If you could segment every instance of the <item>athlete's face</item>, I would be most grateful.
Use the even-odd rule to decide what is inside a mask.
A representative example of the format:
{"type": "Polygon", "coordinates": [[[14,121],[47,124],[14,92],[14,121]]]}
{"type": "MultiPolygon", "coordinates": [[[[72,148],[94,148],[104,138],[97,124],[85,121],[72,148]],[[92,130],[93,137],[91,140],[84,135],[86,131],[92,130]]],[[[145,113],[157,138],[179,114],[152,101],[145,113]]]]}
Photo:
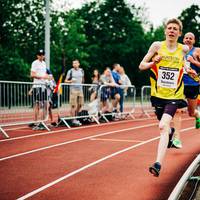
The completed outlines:
{"type": "Polygon", "coordinates": [[[194,34],[190,33],[186,33],[188,34],[185,34],[183,41],[184,44],[188,45],[190,49],[192,48],[195,42],[195,38],[194,34]]]}
{"type": "Polygon", "coordinates": [[[174,23],[169,23],[165,29],[165,30],[166,39],[173,41],[177,41],[180,36],[181,36],[181,32],[178,24],[174,23]]]}

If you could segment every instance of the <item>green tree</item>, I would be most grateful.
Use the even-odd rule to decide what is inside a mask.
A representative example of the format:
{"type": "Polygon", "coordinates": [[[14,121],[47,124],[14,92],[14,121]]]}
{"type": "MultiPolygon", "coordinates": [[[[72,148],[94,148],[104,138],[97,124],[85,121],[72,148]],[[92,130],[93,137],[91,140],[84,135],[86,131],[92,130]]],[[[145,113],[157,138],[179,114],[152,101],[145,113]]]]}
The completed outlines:
{"type": "Polygon", "coordinates": [[[67,69],[71,68],[71,63],[73,59],[79,59],[83,68],[87,70],[88,63],[87,61],[88,55],[86,49],[85,51],[86,41],[86,36],[84,32],[84,21],[79,17],[77,12],[75,11],[77,10],[71,10],[68,12],[53,12],[52,14],[51,31],[51,67],[57,76],[58,78],[58,76],[61,72],[62,65],[67,65],[67,69]],[[61,62],[62,58],[63,60],[63,54],[66,59],[66,63],[61,62]]]}
{"type": "Polygon", "coordinates": [[[200,7],[197,5],[192,5],[192,6],[182,11],[181,15],[179,17],[183,24],[183,34],[181,40],[182,41],[184,34],[188,32],[193,32],[195,34],[196,38],[196,46],[200,46],[200,36],[200,7]]]}
{"type": "Polygon", "coordinates": [[[44,1],[29,0],[25,1],[15,0],[2,0],[0,6],[0,47],[1,45],[0,55],[3,59],[0,64],[1,70],[1,78],[9,80],[23,80],[29,78],[30,70],[30,64],[35,56],[35,52],[40,48],[44,48],[44,1]]]}
{"type": "Polygon", "coordinates": [[[110,0],[107,0],[100,4],[96,2],[91,3],[84,6],[79,12],[85,21],[85,28],[88,41],[88,53],[90,56],[90,64],[94,67],[100,68],[102,72],[106,66],[111,66],[113,63],[118,62],[124,66],[127,74],[129,75],[131,79],[134,84],[141,84],[138,74],[139,73],[138,66],[141,59],[144,54],[144,46],[145,42],[144,37],[144,31],[142,26],[142,22],[138,14],[140,10],[133,6],[132,7],[127,5],[124,0],[118,0],[114,1],[110,0]]]}

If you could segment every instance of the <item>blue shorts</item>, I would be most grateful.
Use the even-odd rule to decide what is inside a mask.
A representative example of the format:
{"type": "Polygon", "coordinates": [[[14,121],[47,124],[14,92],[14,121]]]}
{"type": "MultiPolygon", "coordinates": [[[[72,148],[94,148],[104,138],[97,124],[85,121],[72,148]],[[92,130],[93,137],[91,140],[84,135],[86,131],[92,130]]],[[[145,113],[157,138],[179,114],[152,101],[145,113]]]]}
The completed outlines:
{"type": "Polygon", "coordinates": [[[103,101],[103,102],[107,100],[108,98],[109,100],[110,94],[110,88],[106,87],[103,87],[101,91],[101,101],[103,101]]]}
{"type": "Polygon", "coordinates": [[[184,88],[184,93],[186,97],[186,98],[193,99],[197,99],[197,98],[200,93],[200,86],[185,85],[184,88]]]}

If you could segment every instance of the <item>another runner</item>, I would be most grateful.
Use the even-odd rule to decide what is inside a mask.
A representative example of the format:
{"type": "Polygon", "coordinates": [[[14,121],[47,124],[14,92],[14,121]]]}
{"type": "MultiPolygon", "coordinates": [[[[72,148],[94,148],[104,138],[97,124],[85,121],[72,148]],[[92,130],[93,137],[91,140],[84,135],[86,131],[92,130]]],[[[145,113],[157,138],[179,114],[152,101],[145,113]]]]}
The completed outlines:
{"type": "MultiPolygon", "coordinates": [[[[185,34],[183,41],[183,43],[189,47],[189,51],[185,57],[186,61],[186,66],[188,73],[185,73],[183,78],[184,84],[184,93],[188,103],[188,110],[189,116],[197,118],[196,119],[196,123],[195,125],[196,129],[200,129],[200,111],[198,111],[197,106],[198,99],[198,95],[200,91],[200,48],[194,47],[195,41],[195,36],[193,33],[189,32],[185,34]]],[[[175,121],[174,125],[175,125],[176,130],[174,134],[174,138],[172,143],[172,147],[178,148],[182,148],[182,143],[180,139],[181,116],[181,113],[179,113],[176,117],[174,121],[175,121]]]]}

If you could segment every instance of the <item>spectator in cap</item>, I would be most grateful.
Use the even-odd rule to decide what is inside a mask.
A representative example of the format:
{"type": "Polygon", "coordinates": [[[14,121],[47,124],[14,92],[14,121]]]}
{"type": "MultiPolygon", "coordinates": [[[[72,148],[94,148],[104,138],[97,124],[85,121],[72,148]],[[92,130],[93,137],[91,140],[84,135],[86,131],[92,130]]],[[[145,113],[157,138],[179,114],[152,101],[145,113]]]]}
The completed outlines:
{"type": "MultiPolygon", "coordinates": [[[[45,56],[44,49],[43,51],[42,49],[37,52],[37,59],[34,61],[33,62],[31,66],[31,71],[30,75],[32,79],[33,77],[33,92],[32,90],[34,105],[34,119],[35,123],[31,124],[31,126],[36,126],[38,127],[36,123],[39,119],[39,112],[41,105],[43,105],[43,109],[42,116],[40,119],[40,120],[44,120],[44,117],[45,119],[47,112],[47,108],[46,110],[45,105],[47,105],[47,91],[45,85],[45,81],[49,79],[49,75],[47,73],[47,69],[46,64],[44,60],[44,54],[45,56]]],[[[41,130],[43,126],[40,126],[41,130]]]]}

